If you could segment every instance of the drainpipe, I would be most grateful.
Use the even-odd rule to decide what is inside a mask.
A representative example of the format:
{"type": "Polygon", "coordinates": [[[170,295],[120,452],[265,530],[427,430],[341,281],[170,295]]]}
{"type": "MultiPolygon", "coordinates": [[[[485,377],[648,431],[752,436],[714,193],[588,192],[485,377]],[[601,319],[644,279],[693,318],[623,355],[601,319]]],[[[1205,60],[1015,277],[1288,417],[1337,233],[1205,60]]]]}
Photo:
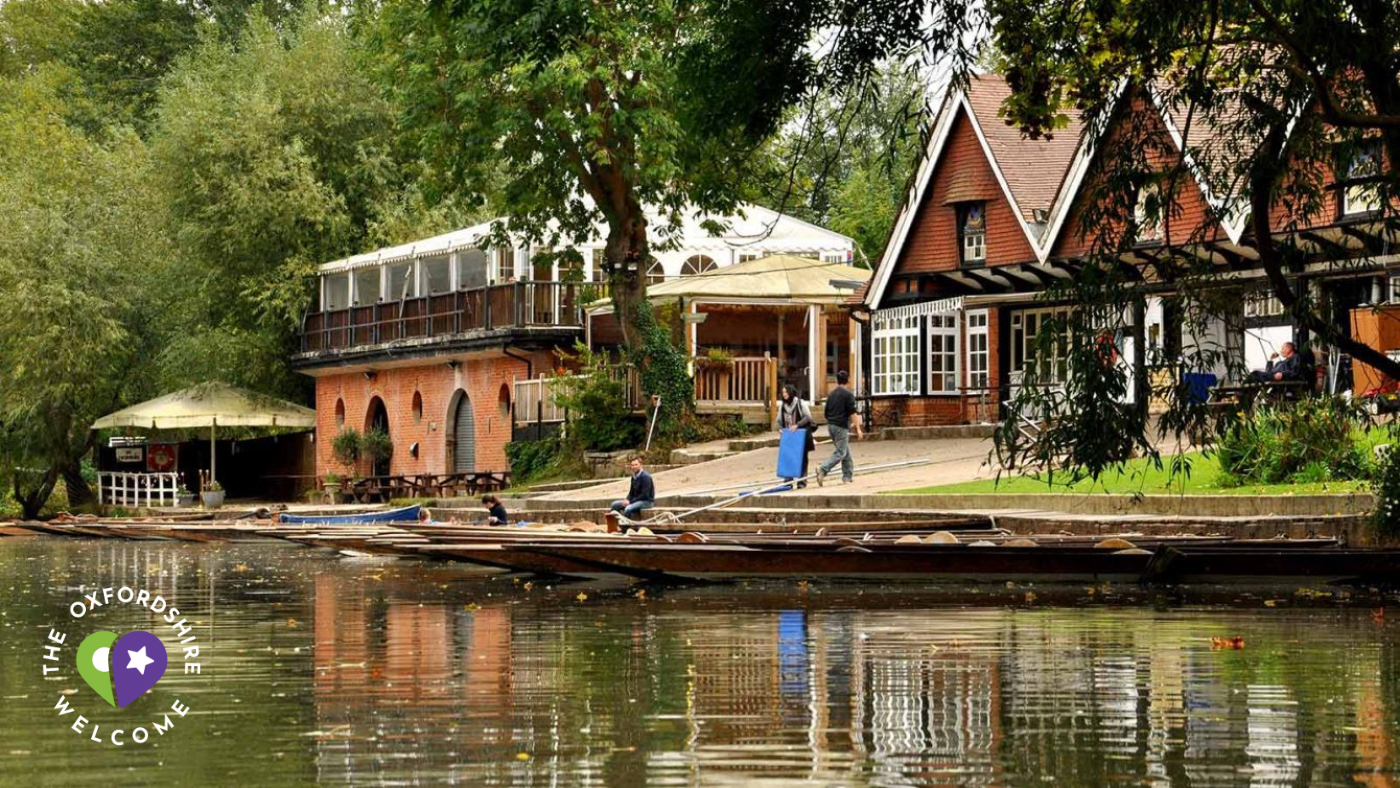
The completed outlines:
{"type": "MultiPolygon", "coordinates": [[[[501,349],[504,356],[513,359],[523,361],[527,366],[527,380],[534,380],[533,360],[527,356],[514,355],[509,347],[505,347],[501,349]]],[[[514,438],[515,410],[516,405],[515,398],[515,392],[512,385],[511,398],[511,437],[514,438]]]]}

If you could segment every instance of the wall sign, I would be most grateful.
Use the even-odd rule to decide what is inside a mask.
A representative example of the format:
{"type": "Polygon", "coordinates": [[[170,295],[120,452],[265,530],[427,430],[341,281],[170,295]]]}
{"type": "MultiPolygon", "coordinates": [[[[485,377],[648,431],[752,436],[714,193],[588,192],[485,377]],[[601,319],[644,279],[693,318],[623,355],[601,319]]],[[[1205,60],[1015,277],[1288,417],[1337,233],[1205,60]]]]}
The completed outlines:
{"type": "Polygon", "coordinates": [[[140,463],[145,459],[144,447],[119,447],[114,450],[117,462],[124,463],[140,463]]]}

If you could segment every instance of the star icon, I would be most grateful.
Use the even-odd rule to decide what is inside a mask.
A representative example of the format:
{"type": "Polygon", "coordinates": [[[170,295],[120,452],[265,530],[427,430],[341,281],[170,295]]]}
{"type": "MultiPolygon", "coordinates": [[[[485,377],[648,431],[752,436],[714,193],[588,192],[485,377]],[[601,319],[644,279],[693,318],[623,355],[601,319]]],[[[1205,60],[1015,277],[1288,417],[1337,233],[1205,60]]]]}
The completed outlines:
{"type": "Polygon", "coordinates": [[[146,647],[143,646],[139,651],[127,651],[130,658],[127,668],[136,668],[144,677],[144,671],[146,667],[156,661],[146,655],[146,647]]]}

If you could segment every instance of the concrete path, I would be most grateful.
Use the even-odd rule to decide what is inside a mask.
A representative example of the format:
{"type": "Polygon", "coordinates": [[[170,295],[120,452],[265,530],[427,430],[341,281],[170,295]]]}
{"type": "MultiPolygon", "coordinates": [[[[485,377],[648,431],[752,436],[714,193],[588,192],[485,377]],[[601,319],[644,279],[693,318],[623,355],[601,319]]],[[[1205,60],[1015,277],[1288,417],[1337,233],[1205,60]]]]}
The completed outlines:
{"type": "MultiPolygon", "coordinates": [[[[953,438],[868,441],[852,443],[852,453],[858,471],[853,484],[841,484],[839,468],[827,478],[825,486],[820,488],[812,481],[807,489],[786,494],[784,498],[831,493],[842,494],[874,493],[989,478],[995,475],[995,468],[986,464],[991,447],[990,439],[953,438]],[[862,473],[861,468],[918,459],[931,460],[929,464],[862,473]]],[[[735,485],[762,485],[776,482],[777,448],[763,448],[654,474],[659,497],[701,493],[735,485]]],[[[587,500],[608,497],[621,498],[628,490],[628,480],[620,479],[581,489],[547,494],[542,498],[587,500]]],[[[812,455],[811,472],[832,453],[830,443],[819,443],[812,455]]]]}

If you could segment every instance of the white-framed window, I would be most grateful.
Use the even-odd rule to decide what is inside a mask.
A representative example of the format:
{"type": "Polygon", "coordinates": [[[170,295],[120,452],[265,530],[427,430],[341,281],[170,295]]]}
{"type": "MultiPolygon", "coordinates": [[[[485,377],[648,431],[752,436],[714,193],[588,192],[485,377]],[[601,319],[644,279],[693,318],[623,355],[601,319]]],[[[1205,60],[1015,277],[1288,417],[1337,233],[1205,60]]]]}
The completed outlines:
{"type": "Polygon", "coordinates": [[[1063,383],[1067,378],[1069,346],[1068,307],[1046,307],[1041,308],[1016,310],[1011,316],[1011,361],[1013,370],[1036,369],[1038,383],[1063,383]],[[1040,347],[1036,338],[1043,329],[1054,332],[1047,348],[1040,347]]]}
{"type": "Polygon", "coordinates": [[[1347,168],[1346,179],[1342,197],[1342,215],[1364,214],[1376,211],[1381,208],[1377,182],[1371,180],[1380,174],[1381,152],[1378,142],[1366,142],[1354,153],[1347,168]]]}
{"type": "Polygon", "coordinates": [[[667,277],[664,267],[659,259],[653,259],[647,270],[647,285],[654,285],[666,281],[667,277]]]}
{"type": "Polygon", "coordinates": [[[968,380],[968,388],[974,391],[987,389],[990,381],[989,370],[990,365],[989,342],[989,311],[984,309],[968,311],[965,315],[966,333],[966,364],[968,380]]]}
{"type": "Polygon", "coordinates": [[[326,311],[346,309],[350,304],[350,276],[348,272],[340,272],[323,276],[323,303],[326,311]]]}
{"type": "Polygon", "coordinates": [[[929,352],[929,386],[928,390],[930,394],[956,394],[959,389],[958,371],[959,367],[959,328],[958,313],[935,314],[928,317],[929,352]]]}
{"type": "Polygon", "coordinates": [[[495,273],[494,282],[499,283],[508,283],[514,281],[516,276],[515,261],[515,249],[507,247],[498,247],[493,250],[495,273]]]}
{"type": "Polygon", "coordinates": [[[1283,315],[1285,311],[1284,307],[1279,299],[1273,292],[1265,290],[1259,290],[1246,293],[1243,305],[1243,315],[1247,318],[1274,317],[1283,315]]]}
{"type": "Polygon", "coordinates": [[[1400,273],[1389,277],[1388,281],[1389,293],[1389,303],[1400,303],[1400,273]]]}
{"type": "Polygon", "coordinates": [[[697,254],[686,259],[682,267],[682,276],[690,276],[706,272],[715,269],[717,266],[713,259],[708,256],[701,254],[697,254]]]}
{"type": "Polygon", "coordinates": [[[486,253],[479,249],[472,247],[458,249],[456,262],[457,272],[457,286],[459,290],[477,289],[486,286],[489,274],[489,265],[486,253]]]}
{"type": "Polygon", "coordinates": [[[1141,243],[1158,243],[1162,241],[1162,217],[1165,207],[1160,198],[1160,191],[1158,185],[1154,183],[1145,185],[1138,190],[1134,213],[1134,220],[1136,232],[1136,242],[1141,243]]]}
{"type": "Polygon", "coordinates": [[[378,266],[367,266],[355,270],[353,274],[354,286],[352,303],[356,306],[368,306],[376,303],[382,298],[382,269],[378,266]]]}
{"type": "Polygon", "coordinates": [[[604,269],[604,265],[606,260],[605,249],[600,248],[592,250],[591,259],[591,281],[595,283],[603,283],[606,279],[606,275],[604,269]]]}
{"type": "Polygon", "coordinates": [[[922,320],[919,316],[908,316],[881,315],[878,311],[872,317],[872,395],[907,395],[920,393],[921,362],[920,339],[922,320]]]}
{"type": "Polygon", "coordinates": [[[738,256],[738,262],[742,263],[758,259],[767,255],[763,253],[759,252],[741,252],[738,256]]]}
{"type": "Polygon", "coordinates": [[[969,202],[961,205],[958,210],[959,226],[963,266],[978,266],[986,263],[986,229],[985,202],[969,202]]]}
{"type": "Polygon", "coordinates": [[[848,264],[852,258],[852,254],[848,251],[838,251],[834,252],[822,252],[820,256],[820,260],[825,263],[836,264],[848,264]]]}
{"type": "Polygon", "coordinates": [[[386,285],[389,300],[397,300],[416,297],[418,293],[414,274],[415,266],[412,260],[389,264],[386,268],[386,285]]]}
{"type": "Polygon", "coordinates": [[[451,272],[450,258],[446,256],[424,258],[420,263],[420,267],[422,279],[420,292],[426,295],[434,295],[451,292],[450,272],[451,272]]]}

